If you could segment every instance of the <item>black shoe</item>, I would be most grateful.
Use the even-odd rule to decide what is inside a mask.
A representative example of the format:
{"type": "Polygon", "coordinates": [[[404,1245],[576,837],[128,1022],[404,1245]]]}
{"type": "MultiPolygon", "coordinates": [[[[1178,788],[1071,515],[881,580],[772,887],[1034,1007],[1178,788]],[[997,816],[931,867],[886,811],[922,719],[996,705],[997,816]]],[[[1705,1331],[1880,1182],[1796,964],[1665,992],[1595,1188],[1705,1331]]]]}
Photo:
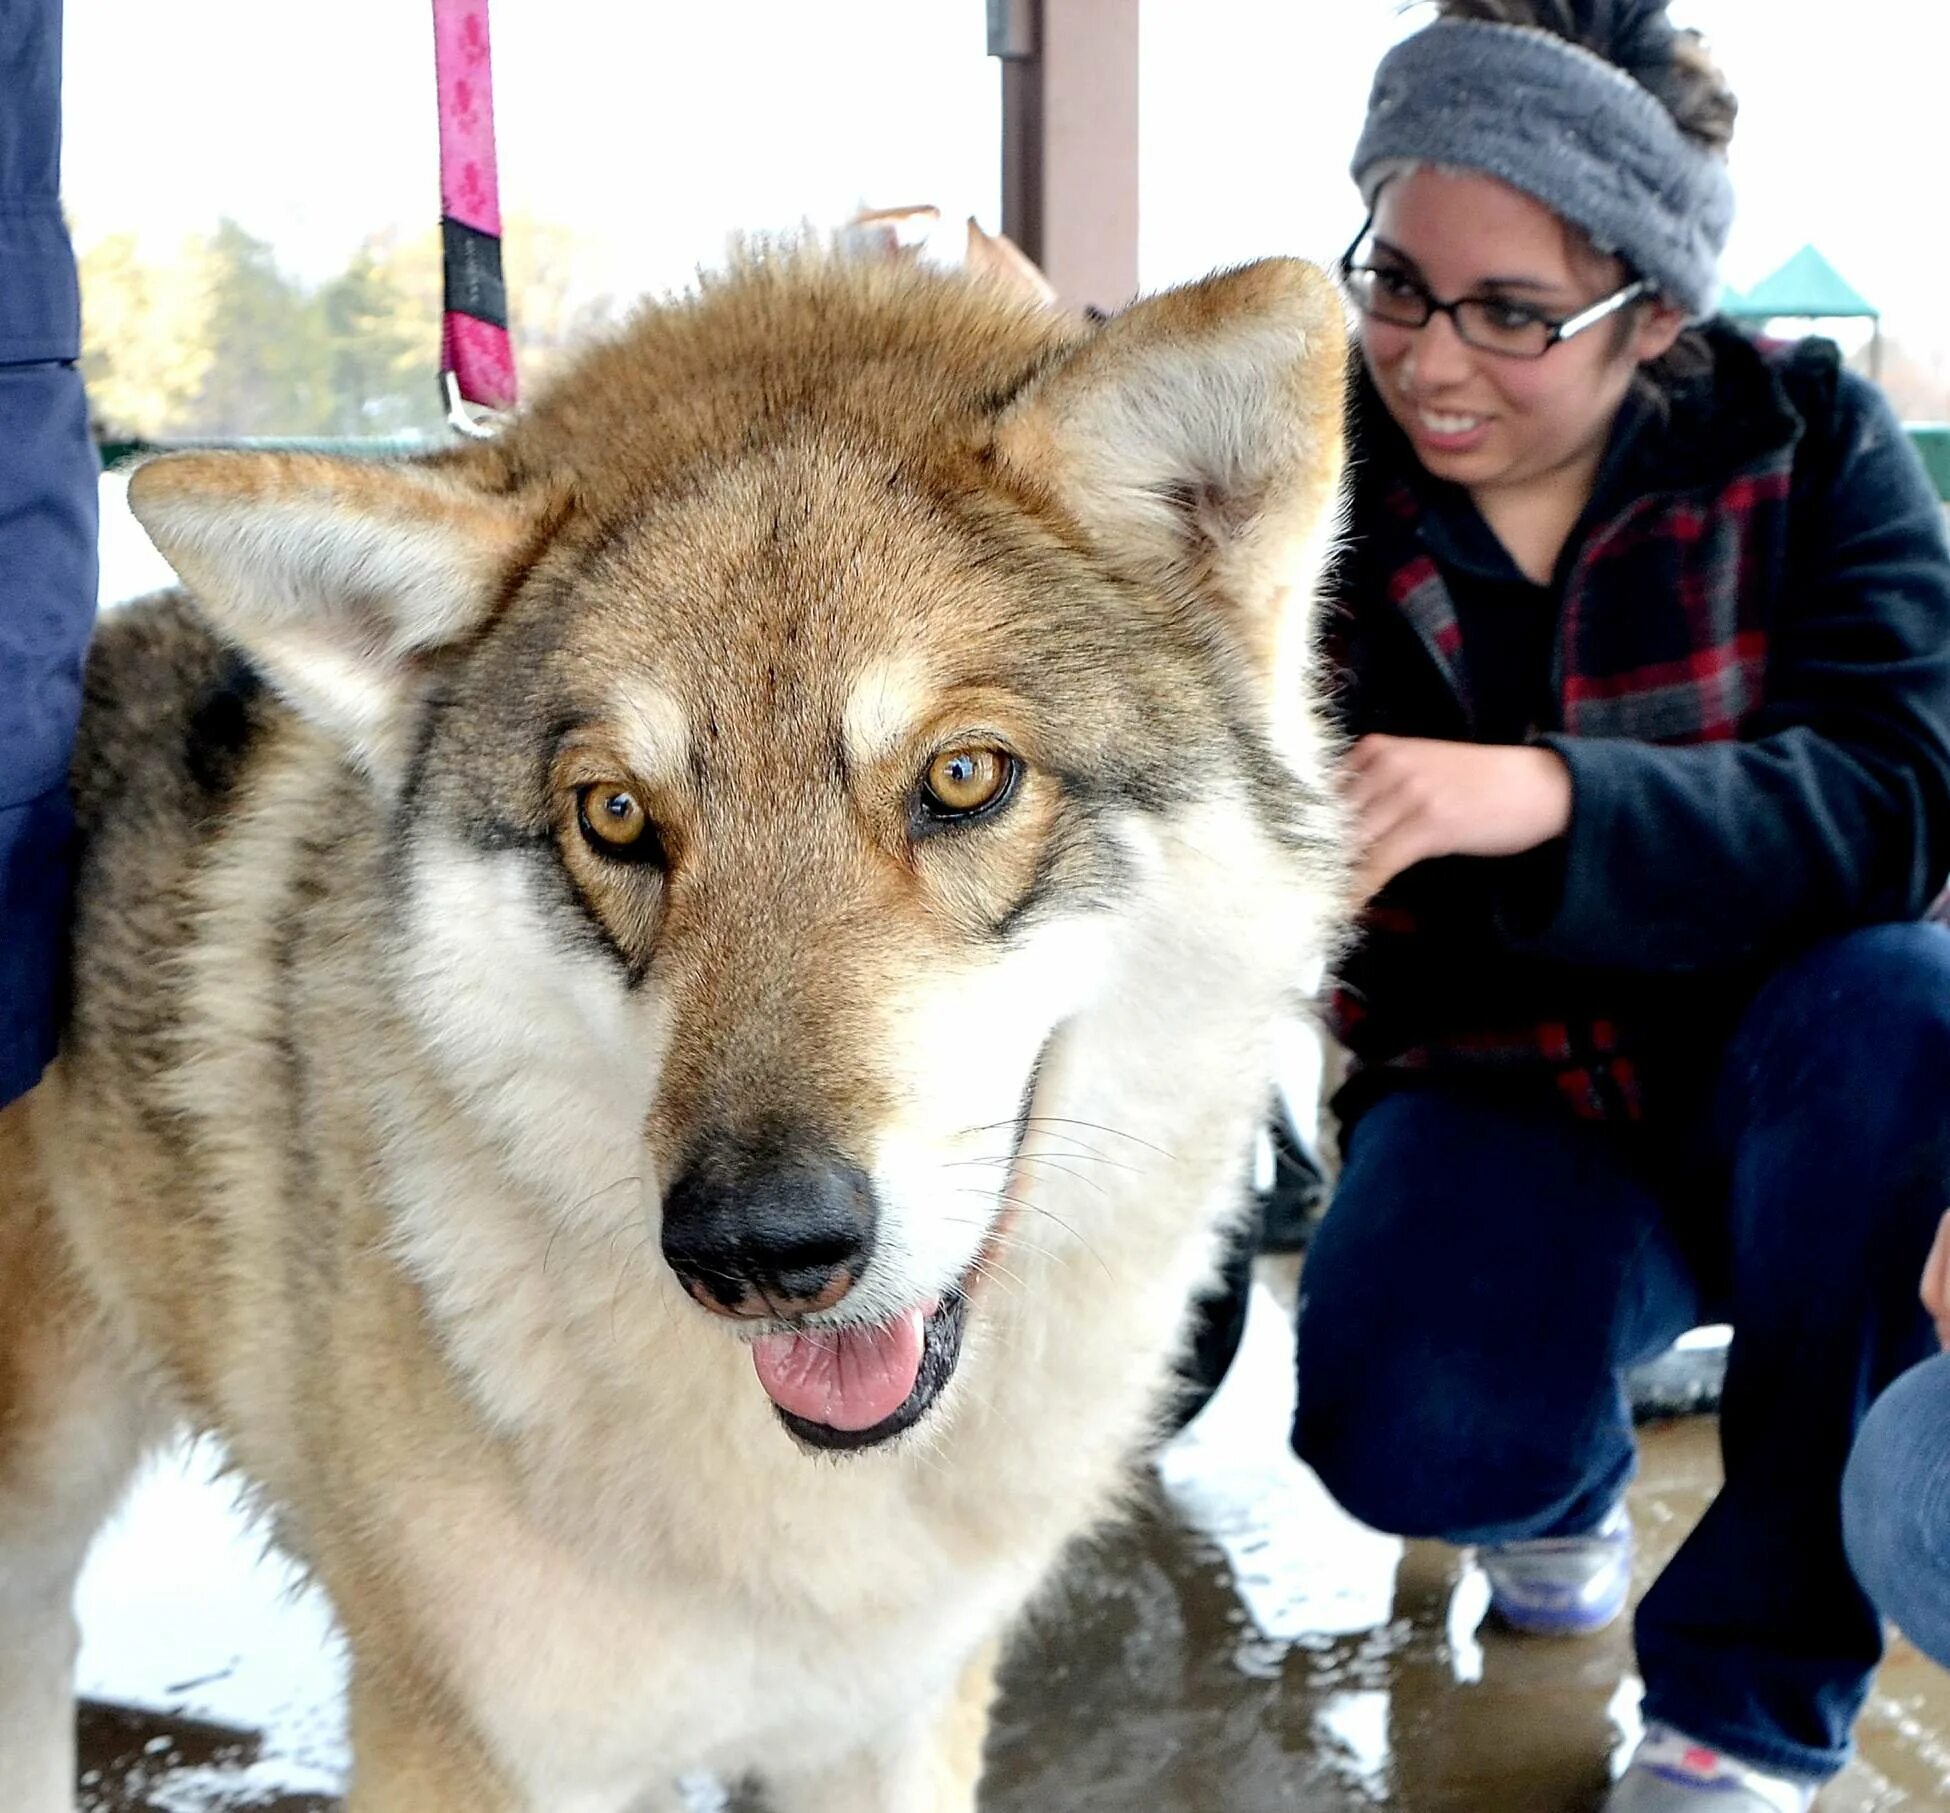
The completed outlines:
{"type": "Polygon", "coordinates": [[[1187,1425],[1206,1404],[1222,1382],[1242,1339],[1252,1278],[1252,1268],[1259,1246],[1259,1229],[1255,1215],[1236,1232],[1214,1292],[1195,1298],[1190,1308],[1192,1341],[1177,1368],[1179,1392],[1164,1432],[1165,1440],[1187,1425]]]}
{"type": "Polygon", "coordinates": [[[1268,1130],[1273,1152],[1272,1187],[1260,1196],[1261,1250],[1270,1253],[1296,1253],[1304,1251],[1326,1202],[1327,1186],[1319,1160],[1288,1124],[1285,1115],[1275,1112],[1268,1130]]]}

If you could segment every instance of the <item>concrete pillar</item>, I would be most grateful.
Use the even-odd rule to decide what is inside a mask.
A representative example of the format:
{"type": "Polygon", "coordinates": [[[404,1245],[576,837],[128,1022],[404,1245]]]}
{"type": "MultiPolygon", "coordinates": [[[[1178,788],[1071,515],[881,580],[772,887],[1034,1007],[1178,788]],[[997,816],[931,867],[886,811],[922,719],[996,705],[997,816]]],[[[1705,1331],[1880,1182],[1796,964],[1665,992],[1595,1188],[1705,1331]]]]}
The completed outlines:
{"type": "Polygon", "coordinates": [[[1138,93],[1140,0],[989,0],[989,51],[1003,62],[1003,231],[1042,267],[1066,303],[1116,309],[1135,293],[1138,280],[1138,93]]]}

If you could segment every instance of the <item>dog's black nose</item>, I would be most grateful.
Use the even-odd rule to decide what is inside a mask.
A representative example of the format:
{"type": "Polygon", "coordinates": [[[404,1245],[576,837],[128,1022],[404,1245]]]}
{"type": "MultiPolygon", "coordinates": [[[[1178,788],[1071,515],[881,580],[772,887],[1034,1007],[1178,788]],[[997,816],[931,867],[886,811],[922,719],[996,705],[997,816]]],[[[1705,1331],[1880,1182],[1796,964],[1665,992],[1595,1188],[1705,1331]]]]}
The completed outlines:
{"type": "Polygon", "coordinates": [[[872,1254],[876,1214],[871,1182],[860,1169],[835,1157],[784,1153],[770,1140],[764,1150],[713,1147],[676,1180],[663,1204],[662,1247],[669,1265],[694,1298],[714,1313],[748,1317],[803,1314],[839,1303],[863,1273],[872,1254]]]}

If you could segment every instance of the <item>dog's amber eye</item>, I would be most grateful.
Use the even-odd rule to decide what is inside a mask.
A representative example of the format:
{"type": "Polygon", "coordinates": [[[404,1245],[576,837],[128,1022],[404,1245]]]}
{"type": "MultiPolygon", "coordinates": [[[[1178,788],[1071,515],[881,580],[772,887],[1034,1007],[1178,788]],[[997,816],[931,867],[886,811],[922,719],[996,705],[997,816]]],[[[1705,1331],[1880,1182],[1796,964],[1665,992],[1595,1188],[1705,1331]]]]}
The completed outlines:
{"type": "Polygon", "coordinates": [[[656,861],[661,859],[661,842],[646,810],[631,787],[617,782],[601,782],[581,788],[577,795],[579,825],[587,842],[601,854],[613,858],[631,861],[656,861]]]}
{"type": "Polygon", "coordinates": [[[1012,793],[1020,771],[1020,762],[1009,752],[987,746],[946,750],[932,759],[923,777],[920,803],[925,816],[937,822],[968,819],[998,808],[1012,793]]]}

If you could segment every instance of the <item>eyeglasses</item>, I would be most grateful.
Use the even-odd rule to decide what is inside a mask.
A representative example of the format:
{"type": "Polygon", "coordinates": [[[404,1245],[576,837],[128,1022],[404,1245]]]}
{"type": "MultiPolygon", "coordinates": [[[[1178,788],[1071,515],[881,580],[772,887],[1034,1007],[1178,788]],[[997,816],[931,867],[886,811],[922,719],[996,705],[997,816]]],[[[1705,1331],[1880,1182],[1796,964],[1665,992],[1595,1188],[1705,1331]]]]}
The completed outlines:
{"type": "Polygon", "coordinates": [[[1421,329],[1438,313],[1448,315],[1459,338],[1475,349],[1515,359],[1540,359],[1556,345],[1599,323],[1651,291],[1649,282],[1637,279],[1568,318],[1555,319],[1524,303],[1488,296],[1468,296],[1449,301],[1439,301],[1419,279],[1399,267],[1354,262],[1355,255],[1369,236],[1366,226],[1339,262],[1342,282],[1355,306],[1370,319],[1409,329],[1421,329]]]}

